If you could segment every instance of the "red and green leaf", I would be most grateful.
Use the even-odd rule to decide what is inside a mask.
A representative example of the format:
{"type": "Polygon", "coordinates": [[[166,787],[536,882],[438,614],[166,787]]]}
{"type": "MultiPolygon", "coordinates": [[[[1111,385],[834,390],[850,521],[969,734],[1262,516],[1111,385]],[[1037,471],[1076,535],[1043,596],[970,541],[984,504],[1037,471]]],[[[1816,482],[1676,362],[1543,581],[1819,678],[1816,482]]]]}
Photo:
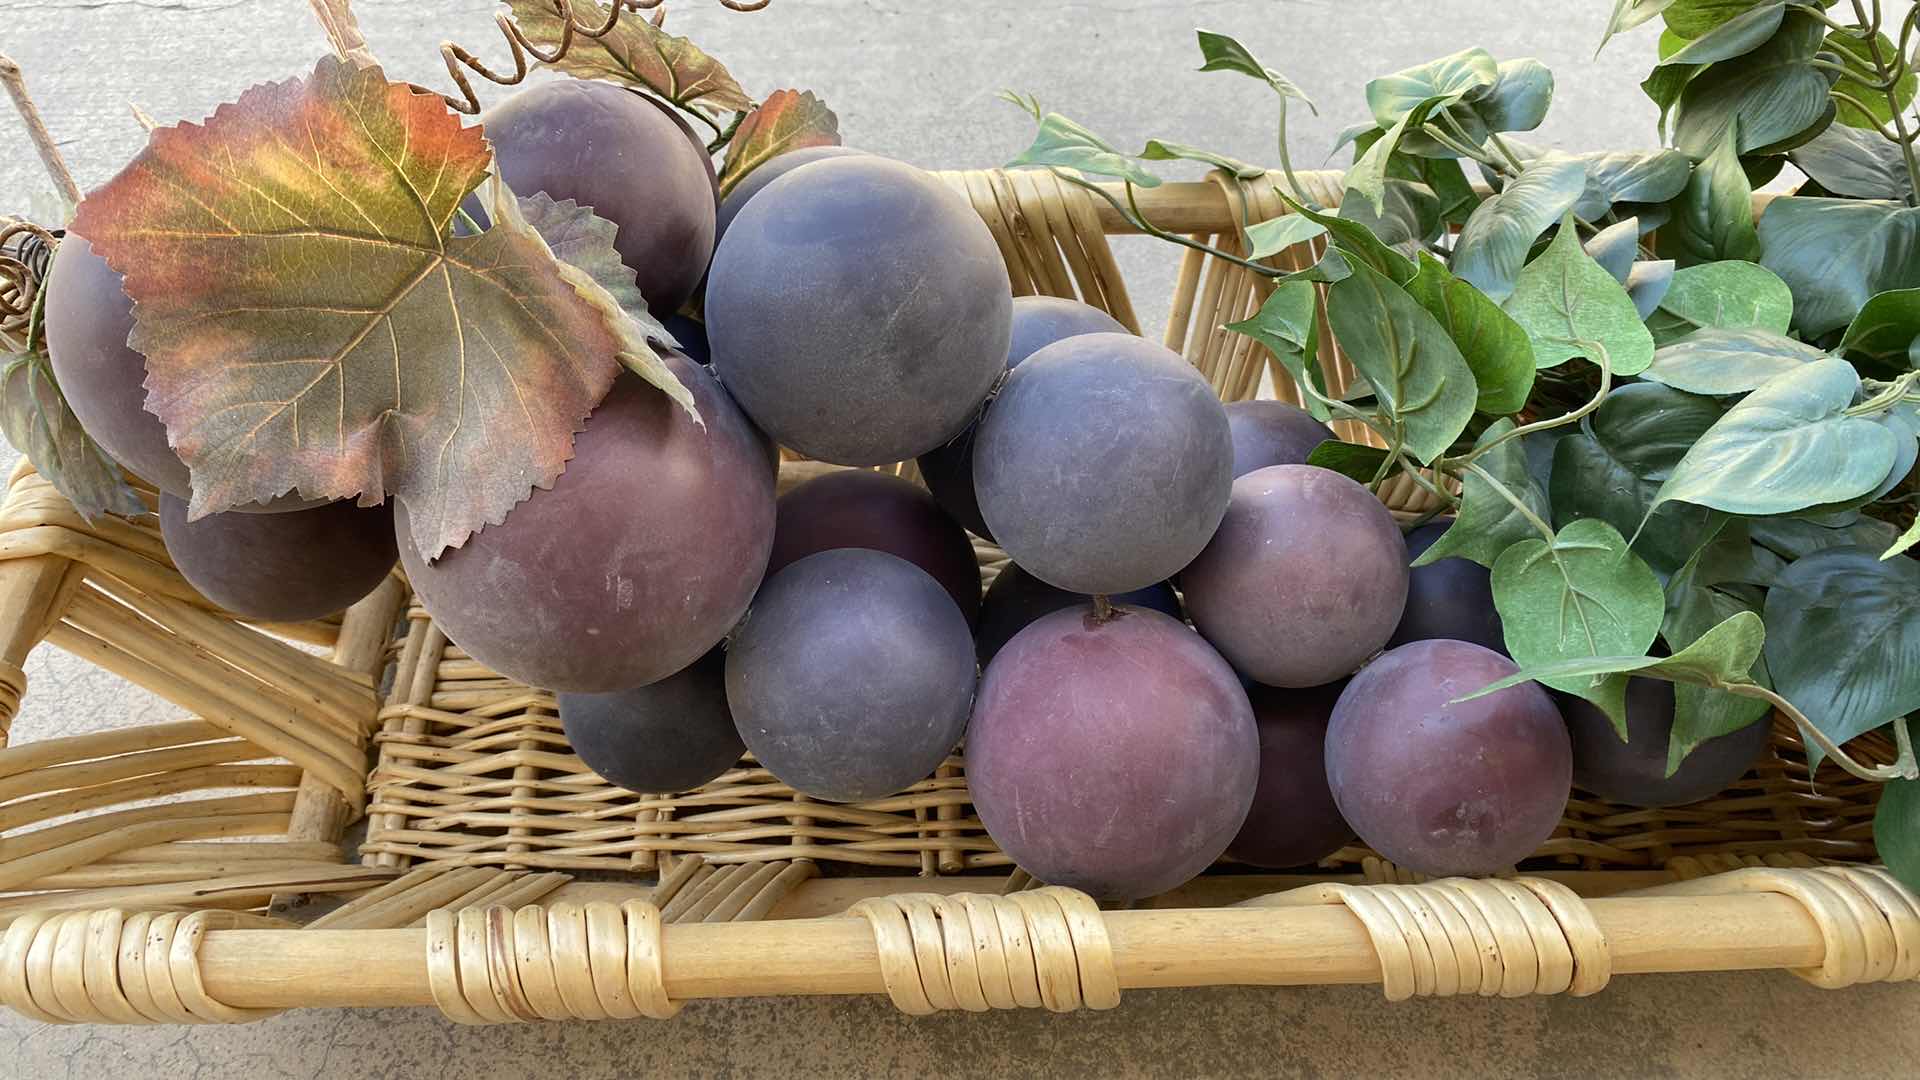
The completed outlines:
{"type": "Polygon", "coordinates": [[[104,514],[138,515],[147,512],[144,502],[127,483],[123,470],[85,431],[62,394],[46,356],[36,350],[7,356],[0,367],[0,426],[9,442],[32,462],[36,470],[67,498],[84,519],[91,521],[104,514]]]}
{"type": "Polygon", "coordinates": [[[124,277],[137,322],[130,344],[147,357],[147,403],[192,471],[194,517],[297,490],[305,497],[379,502],[384,491],[405,501],[418,550],[434,558],[556,478],[572,452],[572,437],[607,390],[624,355],[651,354],[640,328],[588,273],[558,260],[497,181],[486,199],[493,228],[479,235],[449,236],[455,209],[485,176],[490,155],[478,127],[464,127],[439,98],[388,81],[380,71],[328,58],[308,77],[253,88],[203,123],[160,129],[130,166],[83,202],[73,225],[124,277]]]}
{"type": "MultiPolygon", "coordinates": [[[[551,66],[579,78],[604,80],[644,88],[683,108],[697,108],[712,113],[743,112],[752,108],[754,103],[725,67],[688,39],[670,34],[628,11],[608,34],[596,39],[575,31],[567,53],[551,66]]],[[[508,0],[515,21],[532,44],[549,51],[563,40],[567,17],[553,0],[508,0]]],[[[573,22],[598,28],[606,23],[609,9],[594,0],[571,0],[573,22]]]]}
{"type": "Polygon", "coordinates": [[[773,158],[791,151],[818,146],[836,146],[841,144],[837,116],[811,91],[783,90],[776,91],[742,120],[729,145],[728,155],[720,177],[721,195],[727,194],[749,173],[773,158]]]}

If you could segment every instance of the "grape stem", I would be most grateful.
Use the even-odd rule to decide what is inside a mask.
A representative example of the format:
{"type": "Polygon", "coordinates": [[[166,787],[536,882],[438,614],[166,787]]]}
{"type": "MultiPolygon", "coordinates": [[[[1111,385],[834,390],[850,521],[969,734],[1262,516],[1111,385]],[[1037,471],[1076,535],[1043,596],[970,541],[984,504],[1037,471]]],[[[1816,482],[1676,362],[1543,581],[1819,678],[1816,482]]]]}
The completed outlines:
{"type": "Polygon", "coordinates": [[[23,72],[19,64],[4,53],[0,53],[0,78],[22,120],[48,174],[70,206],[76,205],[81,201],[82,195],[26,86],[23,72]]]}

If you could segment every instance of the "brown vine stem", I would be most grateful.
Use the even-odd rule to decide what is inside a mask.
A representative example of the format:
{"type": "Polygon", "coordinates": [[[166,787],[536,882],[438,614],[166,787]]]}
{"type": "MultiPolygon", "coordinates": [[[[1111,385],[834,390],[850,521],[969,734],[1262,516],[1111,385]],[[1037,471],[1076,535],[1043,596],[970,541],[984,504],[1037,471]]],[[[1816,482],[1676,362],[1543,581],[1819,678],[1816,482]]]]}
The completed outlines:
{"type": "Polygon", "coordinates": [[[310,0],[310,5],[336,53],[343,59],[362,66],[376,66],[377,62],[351,10],[350,0],[310,0]]]}
{"type": "Polygon", "coordinates": [[[4,84],[47,171],[68,202],[77,205],[81,200],[81,194],[38,110],[26,87],[24,74],[19,64],[0,52],[0,82],[4,84]]]}

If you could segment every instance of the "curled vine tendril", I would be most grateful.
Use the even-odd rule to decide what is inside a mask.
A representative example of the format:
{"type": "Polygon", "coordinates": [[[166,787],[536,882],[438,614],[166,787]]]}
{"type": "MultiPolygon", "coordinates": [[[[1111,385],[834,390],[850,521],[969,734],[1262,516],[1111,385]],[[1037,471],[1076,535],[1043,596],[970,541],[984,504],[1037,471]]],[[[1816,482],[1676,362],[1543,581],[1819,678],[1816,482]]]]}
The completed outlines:
{"type": "MultiPolygon", "coordinates": [[[[448,72],[461,94],[442,94],[449,107],[465,115],[477,115],[482,109],[468,77],[469,72],[504,87],[521,83],[532,68],[529,60],[551,65],[567,55],[577,36],[596,40],[614,31],[624,11],[656,11],[652,24],[658,27],[664,19],[663,0],[611,0],[605,20],[598,25],[579,21],[574,14],[574,0],[546,0],[562,23],[560,42],[548,51],[532,43],[507,12],[496,13],[495,22],[508,46],[514,70],[507,74],[496,72],[462,46],[447,41],[440,50],[448,72]]],[[[717,0],[725,8],[739,12],[754,12],[766,8],[772,0],[717,0]]]]}
{"type": "Polygon", "coordinates": [[[0,336],[25,340],[30,329],[36,298],[45,279],[58,241],[48,230],[29,222],[0,218],[0,336]]]}

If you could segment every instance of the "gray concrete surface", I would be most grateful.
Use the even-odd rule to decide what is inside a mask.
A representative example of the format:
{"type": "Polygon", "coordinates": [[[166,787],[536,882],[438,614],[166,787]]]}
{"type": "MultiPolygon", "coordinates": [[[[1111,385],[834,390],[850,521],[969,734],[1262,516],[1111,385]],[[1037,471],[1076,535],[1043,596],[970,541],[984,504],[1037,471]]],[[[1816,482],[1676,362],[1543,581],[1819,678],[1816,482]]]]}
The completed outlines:
{"type": "MultiPolygon", "coordinates": [[[[1920,999],[1912,988],[1819,992],[1779,973],[1626,978],[1594,1000],[1383,1002],[1375,988],[1232,989],[1130,994],[1117,1012],[1061,1018],[1025,1013],[907,1020],[880,1000],[809,999],[693,1004],[673,1025],[557,1025],[476,1030],[453,1027],[429,1010],[294,1014],[245,1028],[50,1028],[0,1016],[0,1078],[131,1077],[227,1078],[835,1075],[1566,1076],[1913,1076],[1920,1035],[1908,1020],[1920,999]]],[[[1196,74],[1195,25],[1231,32],[1316,97],[1321,113],[1295,112],[1293,148],[1302,167],[1318,166],[1339,127],[1365,115],[1360,91],[1367,77],[1478,43],[1500,56],[1540,56],[1558,75],[1557,105],[1539,140],[1575,151],[1652,143],[1654,112],[1634,87],[1648,65],[1652,36],[1642,31],[1593,58],[1607,0],[1547,4],[1492,0],[1121,0],[964,2],[927,0],[778,0],[760,15],[731,15],[708,0],[673,0],[669,25],[724,58],[751,92],[792,85],[814,88],[838,110],[847,142],[927,166],[981,166],[1005,161],[1027,144],[1032,122],[993,96],[1003,86],[1031,93],[1128,148],[1154,136],[1210,147],[1249,160],[1272,162],[1273,103],[1264,89],[1238,76],[1196,74]]],[[[301,0],[0,0],[0,48],[19,60],[83,187],[106,180],[143,142],[127,104],[136,102],[163,123],[199,118],[252,83],[294,75],[326,49],[301,0]]],[[[360,0],[357,6],[374,48],[396,74],[437,88],[448,85],[434,46],[447,37],[502,60],[487,0],[360,0]]],[[[176,710],[46,648],[34,655],[18,741],[160,719],[176,710]]],[[[10,111],[0,111],[0,212],[21,212],[49,189],[10,111]]],[[[1119,255],[1144,319],[1159,323],[1173,276],[1173,253],[1149,241],[1126,242],[1119,255]]]]}

